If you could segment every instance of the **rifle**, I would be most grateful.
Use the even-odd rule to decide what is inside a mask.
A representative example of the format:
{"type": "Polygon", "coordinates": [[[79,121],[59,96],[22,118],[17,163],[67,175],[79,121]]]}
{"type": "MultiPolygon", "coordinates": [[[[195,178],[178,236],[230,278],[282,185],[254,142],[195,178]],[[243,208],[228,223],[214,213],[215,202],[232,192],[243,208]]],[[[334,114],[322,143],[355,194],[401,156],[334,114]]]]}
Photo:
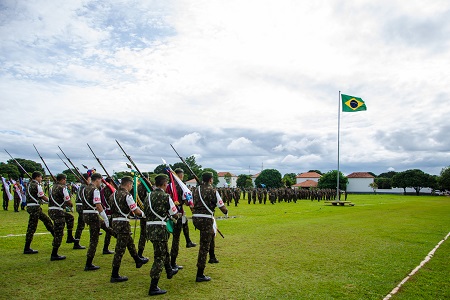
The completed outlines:
{"type": "Polygon", "coordinates": [[[51,176],[53,181],[56,182],[56,179],[51,172],[43,158],[40,154],[35,145],[33,144],[34,147],[39,156],[44,164],[47,170],[51,176]]]}
{"type": "Polygon", "coordinates": [[[154,190],[153,186],[151,183],[143,174],[138,168],[132,159],[125,151],[117,140],[115,140],[116,142],[119,146],[123,152],[124,154],[133,166],[136,171],[137,171],[140,176],[145,182],[146,184],[152,192],[154,190]]]}
{"type": "Polygon", "coordinates": [[[88,183],[86,179],[84,177],[80,172],[79,170],[72,162],[67,156],[61,148],[61,147],[58,146],[58,147],[63,154],[69,162],[77,172],[79,175],[79,176],[86,185],[88,185],[88,183]]]}
{"type": "Polygon", "coordinates": [[[25,174],[31,179],[32,179],[32,177],[21,165],[17,160],[13,158],[11,154],[5,149],[4,149],[6,152],[11,158],[20,168],[24,173],[25,174]]]}
{"type": "Polygon", "coordinates": [[[99,164],[102,168],[107,176],[107,177],[111,178],[112,182],[113,185],[115,189],[118,189],[118,187],[116,183],[109,174],[106,169],[103,165],[99,158],[96,155],[88,143],[87,144],[87,145],[98,162],[99,164]]]}
{"type": "Polygon", "coordinates": [[[186,166],[190,172],[193,177],[194,177],[197,182],[197,184],[201,184],[201,182],[197,176],[186,162],[178,153],[175,149],[171,143],[170,145],[180,159],[186,166]]]}
{"type": "Polygon", "coordinates": [[[76,178],[77,180],[81,182],[82,181],[77,173],[74,172],[67,164],[60,156],[58,153],[56,153],[57,155],[60,159],[65,165],[72,173],[76,178]]]}

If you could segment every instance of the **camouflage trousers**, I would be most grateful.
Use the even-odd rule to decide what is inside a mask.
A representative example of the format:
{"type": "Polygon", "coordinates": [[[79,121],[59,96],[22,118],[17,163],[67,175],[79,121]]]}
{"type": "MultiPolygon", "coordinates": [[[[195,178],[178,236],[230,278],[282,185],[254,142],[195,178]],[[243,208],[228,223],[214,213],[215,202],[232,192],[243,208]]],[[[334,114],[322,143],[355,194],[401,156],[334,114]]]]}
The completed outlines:
{"type": "Polygon", "coordinates": [[[200,231],[200,244],[197,262],[197,268],[202,269],[206,268],[206,261],[208,253],[215,255],[214,254],[215,243],[214,238],[213,219],[208,218],[194,217],[193,222],[194,226],[200,231]]]}
{"type": "MultiPolygon", "coordinates": [[[[105,250],[109,248],[110,243],[111,239],[111,235],[112,236],[110,231],[107,231],[105,232],[104,245],[103,247],[105,250]]],[[[112,218],[111,216],[107,216],[110,224],[112,224],[112,218]]]]}
{"type": "Polygon", "coordinates": [[[138,245],[138,250],[143,252],[145,248],[146,238],[146,220],[145,218],[141,218],[140,221],[140,235],[138,245]]]}
{"type": "Polygon", "coordinates": [[[166,241],[160,241],[152,240],[153,247],[154,251],[154,261],[152,267],[150,271],[150,277],[153,279],[159,279],[163,268],[167,268],[166,269],[170,268],[170,262],[168,248],[168,242],[166,241]]]}
{"type": "Polygon", "coordinates": [[[182,222],[182,218],[179,218],[176,223],[174,223],[173,231],[172,236],[172,242],[170,254],[170,259],[171,257],[172,262],[175,262],[178,255],[179,249],[179,247],[180,237],[183,225],[182,222]]]}
{"type": "Polygon", "coordinates": [[[67,212],[64,212],[64,214],[65,222],[67,226],[67,230],[73,230],[74,224],[74,219],[73,215],[67,212]]]}
{"type": "Polygon", "coordinates": [[[113,228],[116,235],[117,242],[116,243],[115,252],[112,264],[112,267],[120,267],[122,258],[127,248],[133,258],[137,256],[136,250],[131,234],[131,227],[129,222],[123,221],[113,221],[113,228]]]}
{"type": "Polygon", "coordinates": [[[82,207],[77,206],[78,219],[77,220],[77,226],[75,234],[75,239],[79,239],[78,240],[81,238],[82,232],[83,231],[85,227],[85,223],[83,217],[83,210],[80,208],[82,207]]]}
{"type": "Polygon", "coordinates": [[[26,236],[26,244],[30,245],[33,239],[33,236],[36,231],[38,223],[40,219],[44,224],[46,228],[49,232],[53,234],[54,230],[52,221],[47,215],[43,213],[42,208],[39,206],[27,206],[27,211],[29,214],[29,218],[27,231],[26,236]]]}
{"type": "Polygon", "coordinates": [[[89,226],[90,238],[90,242],[89,247],[87,253],[87,258],[89,259],[93,259],[95,255],[98,243],[99,237],[99,232],[100,228],[104,230],[105,232],[109,232],[111,235],[115,237],[116,235],[113,230],[109,227],[106,227],[106,226],[103,220],[101,220],[98,214],[84,214],[83,217],[84,222],[89,226]]]}
{"type": "Polygon", "coordinates": [[[14,197],[14,211],[18,211],[19,207],[21,201],[19,197],[14,197]]]}
{"type": "Polygon", "coordinates": [[[62,242],[63,237],[64,233],[64,229],[66,221],[65,216],[65,212],[58,210],[49,210],[49,217],[53,220],[54,224],[54,233],[53,240],[52,244],[53,248],[59,248],[62,242]]]}

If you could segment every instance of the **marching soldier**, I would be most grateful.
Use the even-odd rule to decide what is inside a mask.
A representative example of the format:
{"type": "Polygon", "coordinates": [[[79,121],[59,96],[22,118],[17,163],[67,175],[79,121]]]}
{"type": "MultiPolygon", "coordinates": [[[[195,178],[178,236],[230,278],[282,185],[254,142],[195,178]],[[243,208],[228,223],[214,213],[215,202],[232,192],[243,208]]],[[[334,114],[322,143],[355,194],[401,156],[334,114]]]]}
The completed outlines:
{"type": "MultiPolygon", "coordinates": [[[[87,185],[81,183],[81,185],[78,189],[76,195],[76,210],[78,214],[77,225],[77,227],[75,233],[75,239],[73,249],[85,249],[86,247],[79,244],[80,238],[81,240],[81,235],[85,227],[85,223],[83,217],[83,204],[85,196],[85,192],[84,191],[87,185]]],[[[83,176],[88,184],[88,186],[91,182],[91,178],[86,172],[83,176]]]]}
{"type": "Polygon", "coordinates": [[[168,249],[168,245],[169,233],[166,228],[166,217],[177,215],[177,209],[170,196],[170,195],[165,192],[168,185],[168,176],[164,174],[161,174],[155,177],[155,182],[156,188],[144,202],[144,211],[147,216],[147,239],[152,242],[154,250],[154,261],[150,272],[151,282],[149,292],[150,296],[164,294],[168,291],[159,288],[158,285],[159,280],[163,267],[165,268],[168,279],[171,279],[178,271],[178,269],[173,269],[170,263],[170,259],[168,249]]]}
{"type": "Polygon", "coordinates": [[[195,227],[200,230],[200,244],[197,263],[197,269],[196,282],[211,281],[210,277],[204,275],[204,270],[206,266],[206,259],[208,252],[210,256],[209,263],[216,263],[220,262],[216,259],[214,251],[215,245],[214,238],[217,227],[215,223],[214,214],[215,207],[218,207],[226,215],[229,213],[218,193],[212,186],[213,178],[213,174],[210,172],[204,172],[202,175],[202,184],[198,186],[193,198],[194,202],[193,217],[193,222],[195,227]]]}
{"type": "Polygon", "coordinates": [[[87,259],[84,271],[90,271],[99,269],[101,267],[93,265],[92,261],[95,255],[99,237],[99,231],[101,227],[105,231],[109,231],[112,236],[116,235],[109,226],[109,222],[106,213],[101,204],[101,197],[99,188],[101,184],[102,175],[98,173],[94,173],[91,177],[91,183],[84,189],[83,194],[84,198],[83,205],[83,221],[89,226],[90,238],[90,242],[87,254],[87,259]],[[101,216],[103,220],[98,217],[101,216]]]}
{"type": "MultiPolygon", "coordinates": [[[[141,216],[140,221],[140,233],[138,245],[138,256],[143,259],[144,258],[143,253],[145,249],[146,237],[146,218],[141,216]]],[[[145,201],[149,195],[149,191],[146,189],[149,188],[150,190],[150,187],[146,187],[142,182],[139,182],[137,189],[137,197],[142,200],[140,201],[145,201]]],[[[143,175],[145,176],[147,180],[149,180],[148,173],[144,173],[143,175]]],[[[142,210],[143,210],[143,207],[138,207],[142,210]]]]}
{"type": "MultiPolygon", "coordinates": [[[[111,222],[111,208],[110,197],[112,194],[114,189],[111,185],[112,179],[108,177],[105,181],[109,184],[107,185],[106,185],[102,188],[100,194],[101,192],[102,206],[103,206],[109,221],[111,222]]],[[[104,242],[103,250],[102,253],[105,254],[114,254],[114,252],[109,250],[109,247],[111,238],[111,234],[107,231],[105,235],[104,242]]]]}
{"type": "Polygon", "coordinates": [[[15,181],[13,189],[14,189],[14,212],[19,212],[19,206],[22,199],[21,200],[22,195],[22,191],[21,186],[19,181],[15,181]]]}
{"type": "MultiPolygon", "coordinates": [[[[72,207],[73,205],[70,199],[70,196],[66,187],[66,174],[58,174],[56,177],[56,182],[50,191],[49,208],[49,214],[50,218],[54,221],[54,235],[52,244],[53,248],[52,253],[50,259],[52,261],[65,259],[67,257],[58,255],[58,250],[61,244],[64,232],[65,223],[66,223],[65,209],[67,206],[72,207]]],[[[73,225],[73,216],[72,218],[72,227],[73,225]]]]}
{"type": "Polygon", "coordinates": [[[117,189],[109,198],[109,202],[111,203],[112,221],[112,225],[114,230],[117,235],[116,240],[117,238],[114,257],[112,264],[112,273],[110,282],[121,282],[129,280],[126,276],[120,276],[119,272],[121,261],[126,249],[128,249],[129,252],[134,259],[136,264],[136,268],[140,268],[144,264],[148,263],[148,258],[140,258],[136,250],[131,234],[131,228],[128,216],[132,213],[139,216],[145,217],[144,213],[139,208],[135,202],[130,192],[133,186],[133,178],[126,176],[122,178],[118,191],[117,189]]]}
{"type": "MultiPolygon", "coordinates": [[[[183,205],[186,200],[187,199],[183,199],[183,191],[177,183],[176,188],[176,192],[178,197],[179,205],[177,205],[178,212],[183,216],[177,220],[174,224],[171,251],[170,250],[171,265],[173,269],[183,269],[183,267],[176,264],[176,260],[178,255],[180,237],[182,229],[183,229],[187,244],[186,245],[187,248],[197,246],[192,242],[189,237],[189,231],[187,223],[187,218],[185,217],[185,213],[183,205]],[[184,229],[187,228],[187,230],[184,229]]],[[[180,168],[175,169],[176,176],[182,180],[184,176],[184,171],[180,168]]]]}
{"type": "Polygon", "coordinates": [[[35,254],[39,252],[30,248],[31,243],[38,224],[38,220],[41,220],[44,224],[47,230],[54,236],[54,229],[53,224],[51,220],[47,215],[43,213],[42,209],[40,206],[42,201],[48,202],[48,198],[46,197],[40,184],[42,181],[42,174],[38,171],[32,172],[32,180],[28,183],[27,190],[27,211],[29,214],[29,219],[24,250],[24,254],[35,254]]]}

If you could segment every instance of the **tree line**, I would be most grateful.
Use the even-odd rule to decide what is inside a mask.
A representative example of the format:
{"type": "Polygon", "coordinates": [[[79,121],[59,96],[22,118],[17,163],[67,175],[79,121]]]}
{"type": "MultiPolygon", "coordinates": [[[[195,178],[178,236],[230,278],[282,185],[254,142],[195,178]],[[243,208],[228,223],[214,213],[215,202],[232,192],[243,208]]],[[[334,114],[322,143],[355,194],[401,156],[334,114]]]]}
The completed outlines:
{"type": "MultiPolygon", "coordinates": [[[[401,172],[390,171],[376,175],[371,172],[367,172],[375,177],[372,188],[377,189],[403,188],[406,193],[406,188],[413,188],[418,195],[422,188],[430,188],[434,190],[450,190],[450,166],[442,169],[440,175],[430,175],[418,169],[412,169],[401,172]]],[[[251,176],[244,174],[239,175],[237,179],[236,185],[240,188],[265,187],[269,188],[290,187],[296,183],[296,173],[286,173],[283,177],[277,169],[264,169],[255,180],[254,184],[251,176]]],[[[0,175],[6,178],[11,178],[16,180],[27,177],[11,158],[7,163],[0,162],[0,175]]],[[[337,170],[332,170],[324,174],[319,170],[310,170],[307,172],[315,172],[322,175],[318,182],[318,188],[325,189],[336,187],[337,175],[337,170]]],[[[217,171],[211,168],[204,168],[196,162],[195,156],[189,156],[185,160],[193,172],[200,178],[203,171],[209,171],[213,173],[213,184],[216,185],[219,181],[217,171]]],[[[30,174],[35,171],[39,171],[45,175],[46,173],[43,167],[40,163],[30,160],[19,158],[15,158],[24,168],[30,174]]],[[[184,182],[194,178],[185,164],[181,162],[170,165],[172,169],[181,168],[184,172],[184,182]]],[[[161,173],[165,173],[166,165],[160,164],[152,171],[148,171],[150,179],[161,173]]],[[[348,179],[339,171],[340,190],[346,190],[348,179]]],[[[114,172],[115,179],[120,179],[124,176],[128,176],[132,175],[131,170],[114,172]]],[[[74,170],[66,169],[62,173],[66,174],[69,182],[77,182],[76,177],[72,174],[74,170]]],[[[228,183],[231,177],[231,173],[225,173],[225,179],[228,183]]]]}

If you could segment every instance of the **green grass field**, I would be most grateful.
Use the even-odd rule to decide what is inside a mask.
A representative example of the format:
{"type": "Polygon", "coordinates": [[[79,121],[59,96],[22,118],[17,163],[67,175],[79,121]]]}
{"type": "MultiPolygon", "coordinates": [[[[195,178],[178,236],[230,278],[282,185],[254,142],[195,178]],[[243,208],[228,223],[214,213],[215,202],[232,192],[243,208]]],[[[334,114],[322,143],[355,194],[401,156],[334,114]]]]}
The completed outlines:
{"type": "MultiPolygon", "coordinates": [[[[229,206],[229,215],[237,218],[219,219],[218,224],[225,237],[216,236],[216,254],[221,263],[207,266],[205,273],[212,277],[212,282],[195,283],[197,248],[186,249],[183,235],[178,262],[185,267],[171,281],[162,276],[159,287],[169,290],[167,294],[156,298],[164,299],[382,299],[423,260],[426,256],[450,231],[450,197],[382,195],[349,195],[349,199],[355,203],[354,207],[328,206],[322,202],[300,201],[293,203],[262,204],[248,205],[246,200],[242,200],[238,207],[229,206]]],[[[0,211],[0,251],[1,255],[0,274],[0,299],[137,299],[148,298],[149,276],[153,253],[151,243],[147,243],[145,253],[150,259],[150,263],[137,270],[129,253],[125,254],[119,274],[129,276],[129,282],[109,284],[112,255],[102,255],[103,235],[100,240],[94,263],[102,268],[94,272],[83,272],[86,250],[72,250],[71,244],[63,243],[59,253],[67,256],[67,260],[50,262],[51,244],[51,234],[35,235],[31,248],[39,250],[37,255],[23,255],[24,236],[6,236],[26,233],[28,215],[25,210],[14,214],[11,201],[9,211],[0,211]]],[[[448,262],[450,251],[450,240],[446,240],[436,252],[431,261],[406,283],[392,299],[450,299],[450,266],[448,262]]],[[[190,222],[190,231],[193,242],[199,242],[199,234],[190,222]]],[[[89,234],[84,231],[81,244],[87,246],[89,234]]],[[[37,233],[45,233],[45,227],[39,222],[37,233]]]]}

